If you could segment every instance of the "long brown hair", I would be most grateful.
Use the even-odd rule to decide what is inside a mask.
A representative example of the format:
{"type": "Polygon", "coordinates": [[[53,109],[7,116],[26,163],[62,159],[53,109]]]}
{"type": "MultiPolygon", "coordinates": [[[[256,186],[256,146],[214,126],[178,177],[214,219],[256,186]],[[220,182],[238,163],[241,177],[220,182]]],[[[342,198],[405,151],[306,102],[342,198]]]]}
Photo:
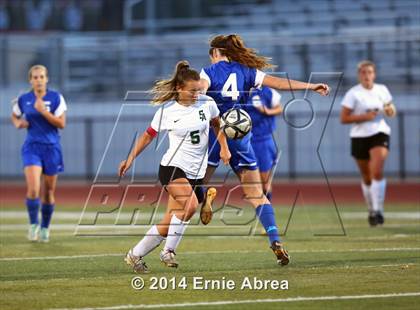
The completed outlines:
{"type": "Polygon", "coordinates": [[[245,46],[244,42],[240,36],[236,34],[232,34],[228,35],[218,35],[212,38],[210,42],[210,48],[209,53],[211,57],[214,49],[218,49],[222,56],[226,56],[229,60],[238,62],[249,67],[259,69],[263,69],[274,68],[275,66],[270,63],[271,58],[266,57],[258,55],[256,50],[245,46]]]}
{"type": "Polygon", "coordinates": [[[189,64],[187,60],[182,60],[177,63],[174,72],[170,78],[157,81],[154,86],[150,91],[153,95],[152,104],[158,105],[170,100],[177,99],[177,87],[184,85],[186,81],[193,80],[199,81],[200,77],[199,73],[193,69],[191,69],[189,64]]]}

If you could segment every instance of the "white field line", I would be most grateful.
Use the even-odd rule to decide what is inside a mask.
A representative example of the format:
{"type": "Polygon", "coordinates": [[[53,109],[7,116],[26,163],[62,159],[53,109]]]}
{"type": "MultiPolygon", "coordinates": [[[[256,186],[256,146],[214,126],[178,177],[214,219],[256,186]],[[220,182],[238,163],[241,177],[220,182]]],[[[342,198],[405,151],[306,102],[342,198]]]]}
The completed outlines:
{"type": "MultiPolygon", "coordinates": [[[[0,258],[0,261],[11,261],[34,260],[44,260],[67,259],[89,258],[102,257],[124,257],[125,253],[104,253],[100,254],[71,255],[67,256],[56,256],[22,257],[8,257],[0,258]]],[[[331,249],[317,250],[300,250],[290,251],[292,254],[295,253],[338,253],[367,252],[390,252],[401,251],[405,252],[418,251],[420,252],[420,248],[378,248],[362,249],[356,248],[358,249],[338,250],[331,249]]],[[[242,250],[237,251],[227,250],[225,251],[205,251],[183,252],[178,253],[181,255],[207,255],[216,254],[237,253],[241,254],[256,253],[263,253],[268,252],[263,250],[242,250]]],[[[382,265],[385,266],[392,266],[394,265],[382,265]]],[[[402,264],[397,264],[395,266],[398,266],[402,264]]]]}
{"type": "Polygon", "coordinates": [[[134,309],[157,309],[164,308],[187,307],[210,306],[220,306],[227,305],[248,304],[267,303],[294,302],[317,301],[346,300],[358,300],[363,299],[386,298],[392,298],[411,297],[420,296],[420,292],[410,292],[408,293],[375,294],[365,295],[335,296],[294,297],[287,298],[271,299],[238,300],[227,300],[223,301],[201,302],[180,303],[166,304],[144,304],[132,305],[132,304],[103,307],[75,308],[71,308],[49,309],[52,310],[111,310],[134,309]]]}

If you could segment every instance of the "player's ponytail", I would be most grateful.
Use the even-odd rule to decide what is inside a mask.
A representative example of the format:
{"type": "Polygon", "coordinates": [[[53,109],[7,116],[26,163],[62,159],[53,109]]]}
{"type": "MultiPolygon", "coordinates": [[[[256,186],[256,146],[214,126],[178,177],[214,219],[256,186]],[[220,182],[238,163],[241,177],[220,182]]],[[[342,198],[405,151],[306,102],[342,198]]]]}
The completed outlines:
{"type": "Polygon", "coordinates": [[[218,35],[211,39],[210,43],[210,47],[209,54],[212,55],[214,48],[218,49],[221,54],[225,56],[230,60],[235,61],[249,67],[259,69],[266,69],[275,67],[270,62],[270,58],[258,55],[255,49],[246,47],[242,39],[239,35],[235,34],[225,36],[223,35],[218,35]]]}
{"type": "Polygon", "coordinates": [[[153,95],[152,104],[158,105],[163,103],[167,101],[177,99],[177,87],[184,85],[185,81],[194,80],[199,81],[200,79],[199,73],[193,69],[190,68],[188,61],[184,60],[178,62],[175,68],[173,75],[169,79],[156,81],[155,85],[150,91],[153,95]]]}

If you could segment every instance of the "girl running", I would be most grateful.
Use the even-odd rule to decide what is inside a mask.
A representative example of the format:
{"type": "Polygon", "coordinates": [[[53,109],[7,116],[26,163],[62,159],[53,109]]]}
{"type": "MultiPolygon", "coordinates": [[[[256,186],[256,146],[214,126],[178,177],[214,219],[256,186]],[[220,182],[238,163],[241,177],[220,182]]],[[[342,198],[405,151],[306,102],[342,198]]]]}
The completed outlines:
{"type": "Polygon", "coordinates": [[[362,178],[361,186],[364,197],[368,207],[368,221],[371,227],[384,223],[384,203],[386,187],[386,181],[383,174],[384,164],[389,152],[390,135],[391,130],[385,121],[384,116],[391,117],[395,116],[396,112],[396,108],[392,102],[392,97],[388,89],[385,85],[375,83],[376,75],[375,64],[370,61],[361,61],[358,66],[358,74],[359,84],[351,88],[345,95],[342,102],[341,121],[344,124],[353,124],[350,131],[351,143],[351,154],[354,158],[361,174],[362,178]]]}
{"type": "Polygon", "coordinates": [[[199,203],[203,202],[205,198],[201,187],[207,165],[207,154],[209,130],[211,124],[221,146],[220,157],[227,165],[230,155],[225,136],[219,133],[219,111],[216,104],[212,98],[200,94],[200,77],[198,72],[190,68],[188,61],[181,61],[176,66],[175,72],[170,79],[158,81],[152,90],[154,94],[153,103],[161,106],[155,114],[150,126],[139,139],[126,160],[121,162],[119,168],[119,175],[123,176],[131,166],[136,157],[149,145],[158,132],[168,131],[169,143],[169,148],[161,160],[159,171],[159,178],[162,185],[170,193],[166,212],[160,223],[151,227],[142,240],[129,251],[125,259],[126,263],[131,266],[135,272],[140,273],[148,272],[148,268],[143,259],[149,253],[158,246],[166,238],[165,245],[159,256],[161,260],[167,267],[178,267],[175,257],[175,253],[191,217],[193,216],[199,203]]]}
{"type": "Polygon", "coordinates": [[[58,173],[63,172],[64,168],[60,142],[60,137],[58,129],[64,129],[66,122],[65,112],[67,109],[66,102],[61,94],[47,88],[48,78],[47,68],[41,65],[36,65],[30,68],[28,75],[32,89],[27,93],[21,95],[13,105],[12,122],[17,129],[27,128],[27,136],[22,148],[22,157],[27,188],[26,204],[30,222],[28,237],[29,241],[36,241],[49,242],[49,227],[55,204],[55,192],[58,173]],[[41,213],[42,217],[40,226],[38,216],[41,203],[40,199],[41,183],[43,188],[41,213]]]}
{"type": "MultiPolygon", "coordinates": [[[[254,87],[266,86],[280,90],[312,90],[324,95],[328,95],[329,89],[326,84],[312,84],[270,76],[259,70],[273,67],[269,62],[268,58],[260,56],[253,49],[246,47],[241,37],[235,34],[229,35],[219,35],[211,39],[209,53],[212,65],[203,69],[200,74],[204,91],[216,101],[222,114],[233,107],[239,107],[247,102],[249,91],[254,87]]],[[[280,240],[274,214],[274,209],[264,193],[261,183],[260,173],[258,169],[256,157],[251,145],[251,133],[239,140],[228,140],[229,149],[232,154],[230,165],[237,175],[242,185],[245,196],[254,207],[261,223],[266,231],[270,241],[270,246],[277,258],[277,264],[285,265],[289,264],[289,256],[280,240]]],[[[210,144],[209,167],[206,173],[205,182],[209,181],[219,162],[217,154],[219,147],[214,137],[210,136],[210,144]]]]}

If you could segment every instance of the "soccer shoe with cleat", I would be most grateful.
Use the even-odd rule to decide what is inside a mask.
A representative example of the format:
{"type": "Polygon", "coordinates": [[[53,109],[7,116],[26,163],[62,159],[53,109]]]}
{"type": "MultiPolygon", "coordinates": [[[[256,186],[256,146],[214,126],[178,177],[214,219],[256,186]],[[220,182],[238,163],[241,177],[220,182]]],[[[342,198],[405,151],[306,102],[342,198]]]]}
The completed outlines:
{"type": "Polygon", "coordinates": [[[376,215],[376,220],[378,225],[383,225],[385,221],[383,214],[378,212],[376,215]]]}
{"type": "Polygon", "coordinates": [[[127,264],[128,265],[132,267],[134,272],[137,273],[143,274],[144,273],[148,273],[149,271],[148,267],[147,266],[142,257],[136,256],[132,253],[132,250],[129,250],[124,260],[127,264]]]}
{"type": "Polygon", "coordinates": [[[213,215],[212,204],[215,198],[216,198],[217,192],[216,188],[212,187],[211,187],[207,189],[204,202],[203,201],[202,207],[200,213],[200,219],[203,224],[206,225],[211,221],[213,215]]]}
{"type": "Polygon", "coordinates": [[[40,228],[38,224],[31,224],[29,228],[28,235],[28,240],[34,242],[38,241],[39,237],[39,232],[40,228]]]}
{"type": "Polygon", "coordinates": [[[372,228],[373,227],[377,226],[378,222],[378,217],[376,216],[378,216],[376,212],[369,212],[368,219],[369,224],[372,228]]]}
{"type": "Polygon", "coordinates": [[[290,259],[290,257],[287,251],[288,250],[285,250],[283,246],[280,242],[276,241],[274,241],[271,246],[270,248],[272,249],[277,258],[277,263],[280,265],[286,265],[289,263],[290,259]]]}
{"type": "Polygon", "coordinates": [[[47,228],[41,228],[40,233],[40,240],[38,241],[42,242],[47,243],[49,242],[49,229],[47,228]]]}
{"type": "Polygon", "coordinates": [[[175,258],[175,252],[171,250],[162,250],[160,254],[160,261],[168,267],[176,268],[178,267],[178,263],[175,258]]]}

